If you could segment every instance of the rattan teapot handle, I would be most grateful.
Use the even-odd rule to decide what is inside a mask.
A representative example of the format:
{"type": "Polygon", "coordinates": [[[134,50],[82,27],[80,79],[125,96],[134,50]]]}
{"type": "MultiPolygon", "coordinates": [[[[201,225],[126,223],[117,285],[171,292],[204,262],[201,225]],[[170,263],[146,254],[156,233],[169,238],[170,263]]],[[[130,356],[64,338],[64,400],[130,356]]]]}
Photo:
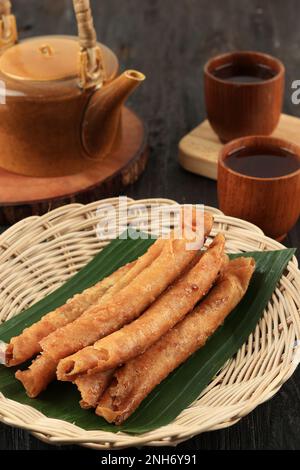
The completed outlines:
{"type": "Polygon", "coordinates": [[[7,16],[11,14],[11,4],[10,0],[1,0],[0,7],[0,16],[2,17],[3,15],[7,16]]]}
{"type": "Polygon", "coordinates": [[[79,40],[81,48],[80,55],[80,85],[85,88],[93,86],[97,84],[102,84],[105,79],[105,74],[103,60],[101,50],[97,43],[97,37],[93,22],[93,18],[90,5],[90,0],[73,0],[73,3],[75,11],[78,27],[79,40]]]}
{"type": "Polygon", "coordinates": [[[11,14],[11,4],[10,0],[1,0],[0,3],[0,49],[9,47],[17,42],[18,37],[17,34],[17,29],[15,16],[11,14]]]}
{"type": "MultiPolygon", "coordinates": [[[[103,60],[101,50],[97,42],[97,37],[95,29],[89,0],[73,0],[73,3],[77,21],[80,47],[79,60],[79,79],[81,88],[87,88],[102,84],[105,79],[105,74],[103,60]]],[[[0,48],[11,46],[17,42],[17,30],[15,17],[11,13],[11,4],[10,0],[0,0],[0,48]]]]}

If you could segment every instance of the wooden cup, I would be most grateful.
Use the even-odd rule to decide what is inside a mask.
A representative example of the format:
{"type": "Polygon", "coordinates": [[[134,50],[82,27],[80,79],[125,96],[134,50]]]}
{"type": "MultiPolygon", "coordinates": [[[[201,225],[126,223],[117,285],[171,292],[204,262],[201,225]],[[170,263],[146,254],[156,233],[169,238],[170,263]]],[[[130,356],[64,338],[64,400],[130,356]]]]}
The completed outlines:
{"type": "Polygon", "coordinates": [[[213,129],[223,143],[239,137],[250,135],[271,135],[278,123],[282,108],[285,70],[283,65],[278,59],[262,53],[245,51],[241,51],[216,56],[206,63],[204,70],[205,98],[208,119],[213,129]],[[250,67],[256,64],[260,64],[270,68],[276,73],[273,78],[257,82],[241,83],[220,79],[213,74],[214,69],[230,63],[243,67],[250,67]]]}
{"type": "Polygon", "coordinates": [[[226,164],[226,158],[233,152],[246,146],[255,150],[270,151],[274,152],[279,148],[284,148],[295,154],[300,159],[300,147],[284,140],[271,137],[257,136],[251,136],[234,140],[223,147],[219,155],[218,168],[218,196],[220,209],[227,215],[243,219],[253,223],[261,228],[265,234],[280,241],[285,237],[287,233],[296,223],[300,214],[300,169],[284,176],[269,178],[260,178],[244,175],[229,168],[226,164]]]}

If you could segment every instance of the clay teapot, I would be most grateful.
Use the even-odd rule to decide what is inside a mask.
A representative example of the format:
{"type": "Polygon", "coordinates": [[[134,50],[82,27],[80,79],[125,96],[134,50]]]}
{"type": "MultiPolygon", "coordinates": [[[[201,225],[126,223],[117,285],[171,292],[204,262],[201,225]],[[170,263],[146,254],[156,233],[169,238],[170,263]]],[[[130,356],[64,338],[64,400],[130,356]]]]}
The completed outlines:
{"type": "Polygon", "coordinates": [[[122,107],[128,96],[145,78],[140,72],[129,70],[118,76],[118,60],[111,50],[97,41],[90,8],[89,0],[73,0],[78,25],[79,37],[67,36],[48,36],[31,38],[18,43],[16,23],[8,0],[0,0],[0,165],[4,169],[20,174],[34,176],[61,176],[79,172],[111,154],[119,145],[122,133],[122,107]]]}

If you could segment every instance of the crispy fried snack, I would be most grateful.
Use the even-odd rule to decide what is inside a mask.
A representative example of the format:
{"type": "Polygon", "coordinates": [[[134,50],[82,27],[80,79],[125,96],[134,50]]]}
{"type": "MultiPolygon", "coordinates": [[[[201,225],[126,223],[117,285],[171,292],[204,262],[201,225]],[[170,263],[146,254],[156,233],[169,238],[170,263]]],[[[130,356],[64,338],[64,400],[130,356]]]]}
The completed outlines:
{"type": "Polygon", "coordinates": [[[37,357],[31,364],[28,369],[23,371],[19,370],[15,373],[15,378],[21,381],[25,389],[27,394],[30,398],[34,398],[46,389],[47,385],[55,379],[56,373],[56,362],[51,359],[47,354],[42,354],[37,357]]]}
{"type": "MultiPolygon", "coordinates": [[[[49,354],[44,352],[36,358],[28,369],[23,371],[17,371],[15,377],[21,381],[29,397],[34,398],[47,388],[48,384],[56,378],[56,370],[58,361],[53,359],[49,354]]],[[[125,285],[133,279],[152,262],[152,260],[157,258],[163,249],[162,240],[158,240],[155,244],[151,246],[147,253],[142,257],[135,261],[121,268],[107,278],[99,282],[108,287],[104,292],[104,295],[93,304],[101,305],[110,300],[113,296],[115,289],[121,290],[125,285]]],[[[38,324],[44,325],[43,319],[33,326],[33,330],[36,332],[39,328],[38,324]],[[37,325],[36,330],[35,325],[37,325]]],[[[53,313],[54,319],[58,317],[54,311],[53,313]]],[[[88,308],[92,306],[91,303],[88,308]]]]}
{"type": "MultiPolygon", "coordinates": [[[[93,343],[99,339],[115,331],[136,318],[183,272],[199,252],[199,246],[193,249],[187,248],[187,239],[172,239],[158,240],[145,255],[138,260],[135,266],[144,264],[143,260],[147,257],[147,266],[126,285],[113,296],[108,298],[100,304],[88,308],[81,316],[71,323],[55,331],[40,342],[43,352],[44,359],[40,358],[33,362],[28,371],[18,371],[16,376],[23,384],[29,396],[36,397],[49,384],[53,377],[53,366],[57,367],[59,360],[93,343]],[[40,384],[40,391],[36,386],[33,394],[29,387],[31,383],[40,384]],[[162,248],[158,250],[154,249],[155,244],[162,248]],[[48,372],[51,367],[52,375],[48,372]]],[[[204,236],[209,235],[214,220],[210,214],[205,213],[204,220],[204,236]]]]}
{"type": "Polygon", "coordinates": [[[157,385],[199,348],[203,346],[207,340],[223,322],[226,317],[240,301],[246,291],[255,268],[255,261],[251,258],[238,258],[227,265],[216,284],[205,299],[197,307],[172,329],[141,355],[133,359],[117,370],[110,385],[100,400],[96,412],[99,416],[103,416],[107,421],[121,424],[135,411],[142,401],[153,389],[157,385]]]}
{"type": "MultiPolygon", "coordinates": [[[[95,408],[100,398],[110,383],[114,373],[114,370],[113,370],[95,374],[93,376],[83,375],[77,378],[74,382],[78,389],[81,395],[80,406],[85,409],[95,408]]],[[[146,256],[139,259],[135,267],[130,270],[130,272],[124,274],[120,280],[106,292],[101,299],[101,304],[113,296],[115,292],[119,291],[135,278],[140,272],[148,266],[150,260],[158,256],[161,252],[163,245],[162,240],[158,240],[148,251],[146,256]]],[[[52,382],[56,375],[56,361],[53,369],[54,373],[52,373],[50,377],[52,382]]]]}
{"type": "Polygon", "coordinates": [[[101,397],[104,392],[109,385],[113,377],[114,370],[109,370],[109,371],[97,373],[92,375],[88,375],[86,374],[78,377],[74,382],[78,389],[81,394],[82,399],[80,402],[80,406],[85,409],[96,408],[97,404],[101,397]]]}
{"type": "MultiPolygon", "coordinates": [[[[139,261],[151,255],[153,260],[127,285],[115,294],[112,300],[102,305],[89,308],[83,315],[72,323],[54,332],[41,342],[42,349],[55,359],[59,360],[93,343],[99,339],[115,331],[136,318],[182,273],[199,251],[198,249],[186,249],[187,242],[186,238],[178,239],[171,238],[155,242],[163,246],[159,255],[152,256],[151,248],[139,261]]],[[[206,237],[211,231],[213,220],[211,215],[205,213],[204,226],[204,233],[206,237]]]]}
{"type": "Polygon", "coordinates": [[[73,321],[77,318],[88,308],[99,301],[107,291],[114,288],[114,286],[119,284],[121,278],[126,276],[134,266],[133,262],[122,267],[106,278],[89,288],[69,299],[67,303],[42,317],[40,321],[27,328],[18,336],[11,339],[6,350],[6,366],[16,366],[29,359],[41,351],[40,341],[51,333],[60,328],[73,321]]]}
{"type": "Polygon", "coordinates": [[[198,262],[182,276],[148,308],[146,312],[130,324],[98,341],[93,346],[87,347],[60,361],[57,370],[57,376],[59,380],[73,381],[80,374],[86,373],[91,374],[112,369],[139,355],[147,349],[177,323],[183,319],[185,315],[193,309],[196,304],[210,289],[217,277],[224,259],[224,253],[225,239],[223,235],[217,235],[214,241],[202,256],[198,262]]]}
{"type": "Polygon", "coordinates": [[[92,306],[80,317],[72,323],[54,332],[41,342],[43,351],[47,352],[53,359],[59,360],[93,343],[99,339],[115,331],[136,318],[176,279],[192,260],[196,253],[192,251],[184,251],[184,240],[168,240],[160,256],[137,276],[130,284],[114,295],[113,299],[104,304],[92,306]]]}

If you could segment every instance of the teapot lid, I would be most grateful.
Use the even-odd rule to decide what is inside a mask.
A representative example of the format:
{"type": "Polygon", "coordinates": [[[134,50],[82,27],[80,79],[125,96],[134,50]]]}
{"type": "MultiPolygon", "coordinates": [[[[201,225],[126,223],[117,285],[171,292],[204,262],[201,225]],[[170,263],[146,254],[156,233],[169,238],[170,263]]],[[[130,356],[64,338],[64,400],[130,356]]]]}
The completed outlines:
{"type": "MultiPolygon", "coordinates": [[[[0,58],[0,71],[4,74],[15,79],[31,81],[49,81],[71,79],[78,77],[78,61],[80,46],[77,38],[70,36],[45,36],[26,40],[4,51],[0,58]]],[[[118,63],[114,54],[106,47],[101,45],[106,72],[106,77],[108,80],[114,76],[118,67],[118,63]]]]}

